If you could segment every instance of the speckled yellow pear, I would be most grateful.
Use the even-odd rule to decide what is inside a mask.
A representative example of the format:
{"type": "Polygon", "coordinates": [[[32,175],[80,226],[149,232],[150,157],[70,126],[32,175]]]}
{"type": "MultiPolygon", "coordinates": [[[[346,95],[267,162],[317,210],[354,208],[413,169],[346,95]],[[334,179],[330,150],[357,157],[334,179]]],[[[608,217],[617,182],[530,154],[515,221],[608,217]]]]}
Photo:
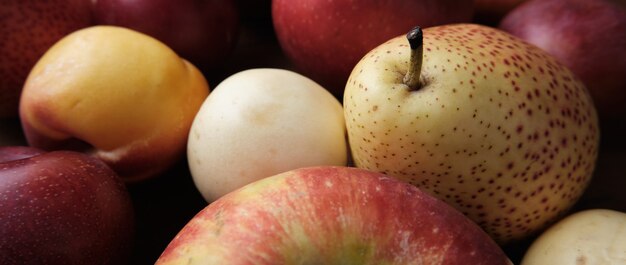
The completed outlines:
{"type": "Polygon", "coordinates": [[[607,209],[591,209],[572,214],[552,226],[533,242],[522,260],[522,265],[567,264],[575,264],[579,265],[590,264],[626,264],[626,213],[607,209]]]}
{"type": "Polygon", "coordinates": [[[63,38],[48,50],[31,71],[24,87],[20,104],[20,116],[27,140],[30,145],[47,150],[68,149],[83,151],[103,160],[127,181],[137,181],[159,174],[183,156],[189,131],[193,118],[209,92],[209,87],[201,72],[162,43],[147,35],[125,28],[109,26],[95,26],[77,31],[63,38]]]}
{"type": "Polygon", "coordinates": [[[473,24],[453,24],[420,30],[392,39],[369,52],[355,67],[346,86],[344,104],[350,146],[356,166],[385,173],[409,182],[426,190],[456,207],[480,225],[500,243],[523,238],[543,227],[569,209],[589,184],[598,151],[599,133],[596,110],[586,89],[577,77],[545,52],[497,29],[473,24]]]}
{"type": "Polygon", "coordinates": [[[211,202],[225,194],[253,181],[300,167],[328,165],[346,165],[348,152],[342,104],[326,90],[311,79],[291,71],[279,69],[250,69],[235,74],[222,81],[205,101],[193,122],[188,142],[188,162],[195,185],[207,201],[211,202]]]}

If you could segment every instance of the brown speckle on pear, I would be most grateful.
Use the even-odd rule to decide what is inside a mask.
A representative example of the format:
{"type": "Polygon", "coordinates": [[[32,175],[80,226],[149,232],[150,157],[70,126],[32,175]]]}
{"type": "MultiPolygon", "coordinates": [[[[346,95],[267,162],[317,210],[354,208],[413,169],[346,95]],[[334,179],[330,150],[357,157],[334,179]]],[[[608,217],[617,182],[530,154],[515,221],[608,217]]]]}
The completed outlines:
{"type": "Polygon", "coordinates": [[[478,223],[499,242],[503,243],[523,238],[544,227],[566,212],[580,196],[591,178],[598,151],[599,132],[596,111],[585,87],[570,71],[545,52],[501,31],[488,27],[470,24],[459,24],[424,29],[424,51],[421,73],[422,86],[414,91],[401,82],[406,72],[410,50],[403,35],[375,48],[357,64],[346,87],[344,105],[349,138],[355,164],[360,167],[385,173],[407,181],[426,190],[456,207],[478,223]]]}

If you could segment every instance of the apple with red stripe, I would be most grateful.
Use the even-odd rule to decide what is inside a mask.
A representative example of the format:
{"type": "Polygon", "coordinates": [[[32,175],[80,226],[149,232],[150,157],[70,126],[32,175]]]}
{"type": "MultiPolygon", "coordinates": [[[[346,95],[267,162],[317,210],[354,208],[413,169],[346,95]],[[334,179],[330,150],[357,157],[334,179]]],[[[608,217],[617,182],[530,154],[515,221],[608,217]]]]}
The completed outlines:
{"type": "Polygon", "coordinates": [[[218,199],[196,215],[170,243],[156,263],[160,265],[173,264],[370,264],[511,264],[499,246],[473,222],[450,206],[409,184],[379,173],[355,168],[326,166],[302,168],[286,172],[251,183],[218,199]]]}

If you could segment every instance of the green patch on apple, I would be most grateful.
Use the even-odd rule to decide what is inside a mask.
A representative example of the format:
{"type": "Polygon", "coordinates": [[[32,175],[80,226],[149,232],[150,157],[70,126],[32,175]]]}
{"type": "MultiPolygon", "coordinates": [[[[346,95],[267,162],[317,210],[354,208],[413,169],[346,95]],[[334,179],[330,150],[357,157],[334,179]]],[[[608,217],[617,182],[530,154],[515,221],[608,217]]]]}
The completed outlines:
{"type": "Polygon", "coordinates": [[[176,264],[268,264],[447,264],[502,265],[511,263],[502,250],[482,229],[459,211],[405,182],[371,171],[350,167],[326,166],[315,166],[288,171],[252,182],[219,198],[197,214],[173,239],[157,261],[157,265],[176,264]]]}

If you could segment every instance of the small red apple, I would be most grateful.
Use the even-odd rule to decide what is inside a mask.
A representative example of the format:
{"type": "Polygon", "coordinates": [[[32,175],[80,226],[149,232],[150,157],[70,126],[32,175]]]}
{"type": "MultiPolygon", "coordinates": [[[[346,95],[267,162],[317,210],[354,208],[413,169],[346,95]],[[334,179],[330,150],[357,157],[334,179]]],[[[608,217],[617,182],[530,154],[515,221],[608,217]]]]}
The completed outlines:
{"type": "Polygon", "coordinates": [[[134,216],[131,200],[122,180],[107,166],[99,160],[77,152],[63,151],[47,152],[29,147],[0,147],[0,264],[123,264],[128,261],[133,234],[134,216]]]}
{"type": "Polygon", "coordinates": [[[95,23],[127,27],[149,35],[158,39],[170,47],[182,57],[200,67],[214,68],[221,64],[234,48],[237,38],[239,21],[237,8],[233,0],[183,0],[179,1],[163,0],[94,0],[93,6],[95,23]]]}
{"type": "Polygon", "coordinates": [[[626,59],[626,0],[531,0],[521,5],[509,13],[502,21],[500,28],[533,44],[545,50],[555,57],[582,79],[589,91],[598,110],[598,114],[602,120],[616,120],[621,121],[626,113],[626,59]]]}
{"type": "Polygon", "coordinates": [[[339,1],[317,0],[302,1],[284,0],[273,0],[272,5],[273,23],[279,43],[286,55],[304,75],[311,78],[340,98],[352,69],[363,55],[383,42],[406,32],[406,29],[418,25],[425,27],[456,22],[469,22],[473,16],[473,0],[395,0],[387,1],[361,0],[339,1]]]}
{"type": "Polygon", "coordinates": [[[67,34],[81,28],[89,26],[91,22],[91,17],[89,0],[3,0],[0,6],[0,117],[17,117],[19,99],[22,87],[31,68],[50,46],[67,34]]]}
{"type": "Polygon", "coordinates": [[[175,264],[346,264],[511,264],[499,246],[482,230],[460,212],[409,184],[379,173],[348,167],[313,167],[293,170],[254,182],[228,194],[214,202],[201,211],[182,229],[165,250],[157,261],[158,265],[175,264]]]}

